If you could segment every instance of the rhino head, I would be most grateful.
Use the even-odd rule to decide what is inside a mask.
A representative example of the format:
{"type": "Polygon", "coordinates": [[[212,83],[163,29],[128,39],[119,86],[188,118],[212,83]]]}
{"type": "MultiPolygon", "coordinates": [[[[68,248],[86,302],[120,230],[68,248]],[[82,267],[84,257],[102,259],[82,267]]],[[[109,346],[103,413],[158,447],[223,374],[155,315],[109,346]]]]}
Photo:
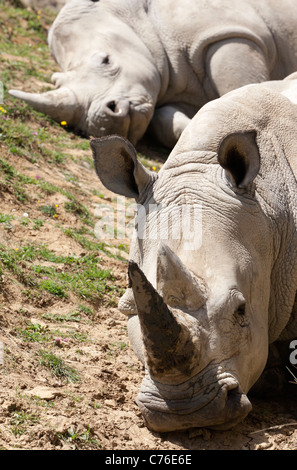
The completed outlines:
{"type": "Polygon", "coordinates": [[[235,196],[225,180],[227,176],[239,193],[250,187],[259,169],[259,157],[255,131],[228,135],[219,145],[219,166],[215,152],[209,152],[208,157],[213,163],[207,166],[196,161],[194,156],[189,156],[188,165],[177,164],[170,168],[170,158],[158,175],[145,169],[138,160],[133,146],[121,137],[113,136],[91,141],[97,173],[105,186],[113,191],[136,199],[140,208],[136,218],[137,234],[131,244],[130,260],[128,272],[129,286],[119,305],[120,310],[129,315],[128,332],[133,349],[145,365],[146,372],[137,401],[149,428],[159,432],[183,429],[198,426],[226,429],[241,421],[252,408],[246,394],[260,375],[266,363],[268,347],[267,316],[269,297],[269,276],[264,275],[269,267],[270,240],[269,227],[249,196],[245,204],[235,196]],[[202,205],[203,238],[197,243],[198,232],[188,239],[187,234],[195,220],[182,221],[180,217],[190,217],[186,209],[198,200],[202,205]],[[178,225],[182,227],[180,237],[173,236],[172,229],[178,225]],[[252,225],[254,230],[249,238],[245,236],[252,225]],[[171,234],[164,233],[165,225],[171,228],[171,234]]]}
{"type": "Polygon", "coordinates": [[[129,26],[125,20],[106,8],[104,3],[87,0],[75,0],[66,4],[57,17],[49,31],[48,40],[52,55],[60,66],[62,71],[52,74],[52,81],[57,88],[43,93],[31,93],[18,90],[8,90],[11,95],[24,101],[38,111],[47,115],[58,122],[66,121],[69,128],[72,128],[84,135],[97,137],[112,134],[122,135],[135,144],[144,134],[152,117],[155,105],[160,89],[160,75],[150,51],[129,26]]]}

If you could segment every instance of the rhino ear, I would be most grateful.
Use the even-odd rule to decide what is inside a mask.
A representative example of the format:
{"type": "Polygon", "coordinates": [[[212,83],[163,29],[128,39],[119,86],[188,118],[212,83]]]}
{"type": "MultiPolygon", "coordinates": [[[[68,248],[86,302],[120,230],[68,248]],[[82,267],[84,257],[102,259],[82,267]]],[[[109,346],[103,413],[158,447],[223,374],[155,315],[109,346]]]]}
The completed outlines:
{"type": "Polygon", "coordinates": [[[90,144],[93,154],[95,167],[98,177],[106,188],[118,194],[137,199],[150,182],[155,180],[156,174],[146,169],[137,158],[136,150],[130,142],[122,137],[115,135],[105,137],[91,140],[90,144]]]}
{"type": "Polygon", "coordinates": [[[218,160],[221,166],[225,169],[227,177],[235,187],[242,189],[246,188],[253,180],[259,172],[260,164],[260,156],[256,140],[256,131],[248,131],[229,134],[220,143],[218,151],[218,160]]]}

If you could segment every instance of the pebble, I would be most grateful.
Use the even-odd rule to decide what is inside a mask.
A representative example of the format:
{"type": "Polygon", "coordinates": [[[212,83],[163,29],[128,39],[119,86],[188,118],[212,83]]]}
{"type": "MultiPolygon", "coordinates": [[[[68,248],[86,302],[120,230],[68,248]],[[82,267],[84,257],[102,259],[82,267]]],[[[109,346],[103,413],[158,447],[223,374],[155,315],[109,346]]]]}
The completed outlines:
{"type": "Polygon", "coordinates": [[[25,392],[26,395],[32,396],[36,396],[42,399],[47,400],[49,401],[54,399],[58,396],[61,396],[62,394],[60,391],[46,387],[42,386],[37,386],[35,388],[25,392]]]}

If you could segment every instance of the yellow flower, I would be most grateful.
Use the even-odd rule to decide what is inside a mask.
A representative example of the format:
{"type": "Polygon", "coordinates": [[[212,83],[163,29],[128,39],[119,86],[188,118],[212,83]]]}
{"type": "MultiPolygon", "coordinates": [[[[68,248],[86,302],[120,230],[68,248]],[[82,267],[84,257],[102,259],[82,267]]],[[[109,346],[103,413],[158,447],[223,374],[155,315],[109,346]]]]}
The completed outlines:
{"type": "Polygon", "coordinates": [[[154,170],[155,172],[156,169],[155,165],[154,167],[153,165],[152,170],[154,170]]]}
{"type": "Polygon", "coordinates": [[[58,204],[56,204],[55,207],[58,207],[58,204]]]}
{"type": "Polygon", "coordinates": [[[18,251],[19,249],[17,247],[15,251],[18,251]]]}
{"type": "Polygon", "coordinates": [[[54,214],[53,217],[56,218],[59,216],[56,214],[54,214]]]}
{"type": "Polygon", "coordinates": [[[65,121],[61,121],[61,123],[60,123],[62,126],[66,126],[67,124],[67,122],[65,121]]]}
{"type": "Polygon", "coordinates": [[[8,113],[7,112],[1,105],[0,107],[0,111],[4,113],[8,113]]]}

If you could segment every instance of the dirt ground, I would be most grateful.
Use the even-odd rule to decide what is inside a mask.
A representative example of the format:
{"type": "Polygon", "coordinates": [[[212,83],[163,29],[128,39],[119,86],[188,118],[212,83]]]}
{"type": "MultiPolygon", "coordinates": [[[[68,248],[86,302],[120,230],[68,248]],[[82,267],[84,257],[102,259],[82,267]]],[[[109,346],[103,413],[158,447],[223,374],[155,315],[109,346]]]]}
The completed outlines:
{"type": "MultiPolygon", "coordinates": [[[[230,431],[221,432],[204,429],[192,429],[188,431],[159,434],[147,429],[135,401],[144,373],[129,344],[125,316],[118,311],[116,305],[125,287],[129,239],[109,240],[104,250],[98,251],[98,263],[103,269],[112,271],[113,276],[108,285],[109,289],[96,299],[80,298],[74,286],[63,298],[36,286],[41,278],[30,280],[37,265],[50,269],[54,266],[58,275],[67,270],[66,264],[41,259],[18,258],[12,269],[12,253],[29,246],[45,247],[57,257],[75,256],[81,259],[90,253],[80,240],[69,236],[70,231],[81,230],[82,224],[80,214],[67,211],[68,191],[75,195],[77,204],[86,207],[91,217],[95,220],[98,206],[114,208],[116,203],[115,196],[101,185],[91,163],[91,152],[88,146],[73,149],[71,133],[51,124],[40,116],[30,115],[27,124],[34,134],[45,128],[51,132],[53,137],[65,143],[63,161],[56,164],[46,157],[32,159],[28,153],[16,152],[4,138],[0,143],[1,158],[23,176],[22,185],[26,192],[26,198],[19,198],[20,187],[16,193],[15,175],[8,181],[8,170],[0,175],[0,211],[4,221],[0,225],[0,449],[63,450],[291,450],[297,449],[297,420],[296,399],[297,383],[288,383],[288,395],[273,399],[251,399],[253,409],[246,419],[230,431]],[[63,359],[66,365],[77,373],[75,380],[55,373],[41,361],[40,353],[45,350],[63,359]],[[60,190],[40,193],[39,186],[26,182],[24,175],[31,181],[35,179],[51,184],[60,190]],[[40,207],[43,203],[57,208],[56,217],[41,217],[40,207]]],[[[140,152],[147,155],[146,165],[150,168],[162,166],[162,155],[154,159],[155,152],[145,146],[140,152]]],[[[11,120],[11,126],[16,126],[17,117],[12,112],[3,117],[11,120]]],[[[43,143],[49,151],[56,147],[56,141],[43,143]]],[[[6,55],[7,67],[15,60],[13,55],[6,55]]],[[[78,141],[85,144],[85,138],[78,141]]]]}

